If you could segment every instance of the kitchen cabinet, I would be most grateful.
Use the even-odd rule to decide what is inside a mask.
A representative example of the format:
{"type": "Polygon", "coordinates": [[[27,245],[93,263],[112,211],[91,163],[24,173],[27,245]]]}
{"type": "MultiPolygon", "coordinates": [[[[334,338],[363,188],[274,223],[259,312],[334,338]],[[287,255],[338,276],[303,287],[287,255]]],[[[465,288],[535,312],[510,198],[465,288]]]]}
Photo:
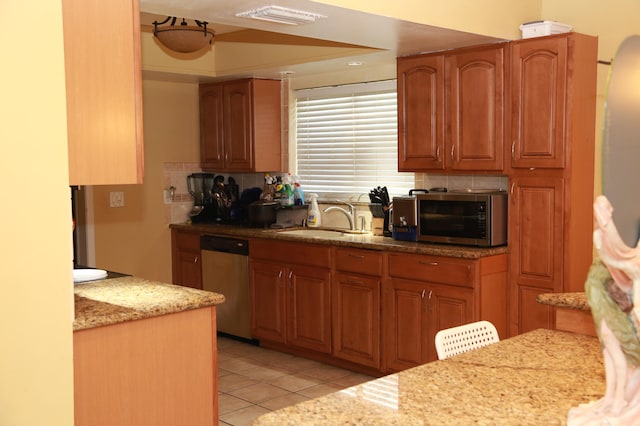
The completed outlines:
{"type": "Polygon", "coordinates": [[[280,80],[248,79],[220,83],[201,84],[199,88],[201,147],[201,167],[205,170],[220,172],[264,172],[281,170],[281,95],[280,80]]]}
{"type": "Polygon", "coordinates": [[[506,335],[507,317],[507,255],[492,256],[474,260],[391,253],[388,258],[389,278],[383,283],[382,298],[384,365],[385,372],[398,371],[438,359],[434,344],[435,335],[439,330],[483,319],[493,322],[501,336],[506,335]]]}
{"type": "Polygon", "coordinates": [[[173,284],[202,289],[202,262],[200,250],[200,233],[183,231],[172,229],[171,233],[172,247],[172,278],[173,284]]]}
{"type": "Polygon", "coordinates": [[[564,127],[566,120],[565,109],[567,100],[568,76],[568,37],[543,37],[531,39],[521,42],[514,42],[511,46],[512,59],[511,63],[512,145],[512,167],[517,168],[542,167],[553,168],[563,168],[565,164],[565,146],[564,127]]]}
{"type": "Polygon", "coordinates": [[[216,314],[215,307],[206,307],[172,314],[75,331],[73,335],[74,390],[75,424],[79,426],[88,425],[174,425],[178,424],[201,425],[218,425],[218,418],[216,314]]]}
{"type": "Polygon", "coordinates": [[[399,135],[398,157],[399,171],[503,171],[505,96],[505,58],[506,44],[502,44],[454,50],[446,53],[424,55],[401,58],[397,60],[399,135]]]}
{"type": "Polygon", "coordinates": [[[144,171],[141,56],[140,43],[139,1],[135,0],[117,0],[106,2],[95,0],[62,0],[67,106],[67,124],[69,152],[69,185],[131,184],[142,183],[144,171]],[[109,22],[96,30],[96,22],[109,22]]]}
{"type": "Polygon", "coordinates": [[[291,347],[329,354],[331,353],[331,250],[328,246],[254,239],[250,243],[251,331],[252,336],[263,341],[279,343],[291,347]]]}
{"type": "Polygon", "coordinates": [[[597,38],[576,33],[567,33],[553,36],[519,40],[511,43],[511,107],[512,111],[511,134],[513,143],[510,149],[509,257],[511,290],[509,334],[515,335],[541,327],[553,328],[555,323],[552,307],[536,303],[535,298],[539,293],[584,291],[584,284],[593,256],[592,236],[593,218],[596,82],[597,38]]]}
{"type": "Polygon", "coordinates": [[[384,254],[376,251],[337,247],[335,254],[336,271],[334,275],[333,286],[332,314],[333,324],[333,355],[338,358],[378,369],[380,368],[380,301],[381,281],[384,254]]]}

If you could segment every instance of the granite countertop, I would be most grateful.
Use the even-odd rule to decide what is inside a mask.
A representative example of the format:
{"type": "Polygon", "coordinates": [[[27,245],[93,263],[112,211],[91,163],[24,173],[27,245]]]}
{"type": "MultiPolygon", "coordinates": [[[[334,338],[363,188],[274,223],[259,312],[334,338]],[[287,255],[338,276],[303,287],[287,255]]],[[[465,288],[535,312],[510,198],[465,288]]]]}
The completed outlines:
{"type": "Polygon", "coordinates": [[[219,224],[199,224],[185,223],[183,224],[171,224],[170,228],[186,231],[197,232],[215,235],[223,235],[247,238],[258,238],[300,242],[338,246],[360,248],[383,251],[432,255],[471,259],[477,259],[483,257],[507,253],[507,246],[486,248],[466,246],[441,244],[432,244],[420,242],[400,241],[389,237],[377,236],[369,233],[365,234],[345,234],[340,237],[311,237],[287,234],[286,230],[305,229],[301,227],[296,227],[284,229],[272,228],[252,228],[239,226],[219,224]]]}
{"type": "Polygon", "coordinates": [[[502,424],[535,425],[566,424],[567,413],[571,407],[602,397],[605,389],[605,378],[602,357],[598,340],[594,337],[558,331],[539,329],[446,360],[433,362],[263,415],[253,425],[357,425],[502,424]]]}
{"type": "Polygon", "coordinates": [[[221,294],[129,276],[74,284],[75,309],[75,319],[73,325],[74,331],[139,319],[174,313],[223,303],[225,299],[221,294]]]}
{"type": "Polygon", "coordinates": [[[557,307],[568,308],[587,312],[591,312],[586,296],[584,292],[573,292],[571,293],[549,293],[539,294],[536,299],[536,301],[542,304],[549,305],[557,307]]]}

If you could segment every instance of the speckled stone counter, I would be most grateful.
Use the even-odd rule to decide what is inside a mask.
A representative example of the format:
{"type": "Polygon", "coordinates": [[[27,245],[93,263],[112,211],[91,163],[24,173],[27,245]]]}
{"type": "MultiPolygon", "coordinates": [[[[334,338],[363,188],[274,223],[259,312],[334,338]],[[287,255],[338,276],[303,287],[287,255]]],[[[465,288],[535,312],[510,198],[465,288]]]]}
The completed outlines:
{"type": "Polygon", "coordinates": [[[590,312],[590,307],[584,292],[573,292],[571,293],[549,293],[539,294],[536,299],[538,303],[557,307],[573,309],[588,312],[590,312]]]}
{"type": "Polygon", "coordinates": [[[436,425],[446,424],[467,425],[471,424],[492,425],[543,425],[566,424],[567,411],[573,406],[600,398],[604,393],[605,379],[598,339],[583,335],[541,329],[501,341],[484,348],[387,376],[319,398],[261,416],[253,425],[436,425]]]}
{"type": "MultiPolygon", "coordinates": [[[[399,241],[389,237],[377,236],[370,234],[345,234],[339,238],[327,237],[309,237],[302,235],[290,235],[284,229],[258,228],[250,228],[230,225],[214,224],[186,224],[171,224],[170,228],[179,230],[203,233],[213,235],[224,235],[248,238],[259,238],[320,244],[385,251],[422,254],[471,259],[477,259],[483,257],[506,253],[508,248],[504,246],[486,248],[441,244],[431,244],[419,242],[399,241]]],[[[289,228],[293,229],[304,229],[302,228],[289,228]]]]}
{"type": "Polygon", "coordinates": [[[107,279],[78,284],[74,285],[75,309],[75,320],[73,326],[74,331],[139,319],[163,315],[224,303],[224,296],[220,294],[133,277],[126,277],[107,279]]]}

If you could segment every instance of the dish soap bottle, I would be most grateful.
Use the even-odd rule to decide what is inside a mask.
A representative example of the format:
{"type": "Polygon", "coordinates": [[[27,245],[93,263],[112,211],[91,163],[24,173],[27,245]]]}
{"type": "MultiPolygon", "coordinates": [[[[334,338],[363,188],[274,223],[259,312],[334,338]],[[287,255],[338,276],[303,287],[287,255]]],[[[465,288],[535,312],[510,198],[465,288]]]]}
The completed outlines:
{"type": "Polygon", "coordinates": [[[309,193],[308,196],[310,199],[310,206],[308,211],[307,222],[307,227],[319,227],[321,224],[321,215],[317,201],[318,195],[314,193],[309,193]]]}

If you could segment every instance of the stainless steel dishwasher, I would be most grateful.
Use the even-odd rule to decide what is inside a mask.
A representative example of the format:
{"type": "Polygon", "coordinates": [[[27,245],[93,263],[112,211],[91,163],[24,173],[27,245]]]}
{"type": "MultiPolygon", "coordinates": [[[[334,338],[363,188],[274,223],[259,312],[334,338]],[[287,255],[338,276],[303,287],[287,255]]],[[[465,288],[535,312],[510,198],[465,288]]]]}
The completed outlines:
{"type": "Polygon", "coordinates": [[[203,235],[200,240],[202,263],[203,289],[209,291],[223,294],[225,298],[225,303],[216,306],[217,326],[218,332],[246,339],[251,339],[250,330],[250,301],[248,257],[249,245],[247,240],[217,236],[203,235]]]}

